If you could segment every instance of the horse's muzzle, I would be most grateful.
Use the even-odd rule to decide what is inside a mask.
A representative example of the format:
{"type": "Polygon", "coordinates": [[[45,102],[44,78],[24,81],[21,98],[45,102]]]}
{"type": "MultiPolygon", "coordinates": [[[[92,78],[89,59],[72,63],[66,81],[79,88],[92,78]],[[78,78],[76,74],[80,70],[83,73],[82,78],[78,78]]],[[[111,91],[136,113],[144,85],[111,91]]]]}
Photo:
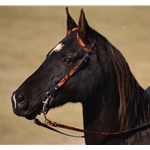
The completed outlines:
{"type": "Polygon", "coordinates": [[[26,118],[27,119],[31,120],[35,118],[38,115],[40,115],[43,105],[43,103],[42,102],[38,104],[31,107],[31,105],[29,108],[29,103],[27,99],[23,93],[16,94],[18,93],[16,92],[14,92],[11,98],[12,105],[13,109],[13,111],[17,116],[21,116],[26,118]]]}
{"type": "Polygon", "coordinates": [[[12,105],[14,113],[19,116],[24,116],[24,114],[23,110],[25,110],[28,106],[28,102],[25,96],[23,95],[25,94],[19,93],[20,94],[13,93],[12,97],[11,98],[12,105]]]}

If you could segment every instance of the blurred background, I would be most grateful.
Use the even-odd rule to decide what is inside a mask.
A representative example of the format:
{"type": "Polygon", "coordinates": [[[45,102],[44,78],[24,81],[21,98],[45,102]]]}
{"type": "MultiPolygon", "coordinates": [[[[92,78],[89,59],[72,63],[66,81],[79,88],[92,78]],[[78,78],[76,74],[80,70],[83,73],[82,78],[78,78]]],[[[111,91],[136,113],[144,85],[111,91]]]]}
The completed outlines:
{"type": "MultiPolygon", "coordinates": [[[[12,111],[11,98],[12,92],[15,91],[24,80],[35,71],[44,60],[49,50],[55,46],[66,34],[66,14],[64,6],[41,6],[1,6],[0,9],[0,144],[7,145],[38,144],[67,145],[76,144],[80,145],[84,144],[84,139],[78,139],[64,136],[41,127],[37,126],[33,122],[21,117],[17,117],[12,111]]],[[[78,23],[80,9],[83,8],[90,26],[106,37],[113,45],[119,49],[126,59],[130,66],[131,70],[141,86],[145,89],[150,85],[150,21],[149,17],[150,11],[150,6],[137,7],[125,6],[102,6],[88,7],[84,6],[78,7],[74,6],[70,6],[69,9],[71,15],[78,23]]],[[[48,118],[57,122],[81,128],[83,128],[82,113],[82,108],[80,104],[68,104],[64,106],[49,111],[48,118]]],[[[71,134],[82,135],[82,133],[70,132],[65,130],[61,130],[71,134]]],[[[44,120],[43,116],[39,116],[40,120],[44,120]]]]}

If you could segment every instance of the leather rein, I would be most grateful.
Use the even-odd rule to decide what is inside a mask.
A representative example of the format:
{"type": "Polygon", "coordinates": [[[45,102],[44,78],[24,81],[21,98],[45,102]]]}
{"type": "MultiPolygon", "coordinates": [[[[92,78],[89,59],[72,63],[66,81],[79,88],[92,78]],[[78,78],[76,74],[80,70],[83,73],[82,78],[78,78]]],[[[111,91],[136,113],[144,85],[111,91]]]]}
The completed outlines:
{"type": "MultiPolygon", "coordinates": [[[[47,97],[45,101],[42,102],[44,103],[43,106],[42,112],[43,114],[45,119],[45,123],[40,122],[39,119],[35,118],[34,121],[34,123],[38,125],[56,132],[67,136],[80,138],[84,138],[84,136],[77,136],[69,134],[67,134],[58,130],[52,127],[57,127],[61,128],[75,131],[80,132],[91,134],[102,135],[107,136],[112,135],[116,135],[123,134],[138,130],[138,129],[142,129],[145,127],[150,125],[150,123],[145,124],[138,127],[133,128],[126,130],[125,130],[118,132],[97,132],[81,129],[66,125],[55,122],[53,122],[48,119],[47,119],[46,115],[49,109],[48,110],[48,106],[50,106],[54,99],[54,96],[57,90],[61,87],[68,81],[70,77],[74,76],[82,67],[84,65],[87,63],[94,48],[96,43],[96,37],[93,41],[91,45],[91,47],[86,47],[86,46],[79,36],[78,32],[77,31],[76,38],[77,40],[80,45],[84,50],[86,52],[81,60],[79,60],[75,66],[71,69],[69,73],[64,76],[57,85],[47,92],[46,93],[46,97],[47,97]]],[[[77,27],[70,30],[67,32],[67,36],[73,32],[78,30],[78,27],[77,27]]]]}

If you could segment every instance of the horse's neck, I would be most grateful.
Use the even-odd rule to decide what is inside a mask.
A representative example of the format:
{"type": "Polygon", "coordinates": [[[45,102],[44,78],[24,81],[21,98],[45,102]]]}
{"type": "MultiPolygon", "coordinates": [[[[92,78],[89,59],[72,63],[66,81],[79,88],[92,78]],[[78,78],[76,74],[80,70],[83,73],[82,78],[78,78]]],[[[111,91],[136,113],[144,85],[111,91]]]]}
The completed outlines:
{"type": "MultiPolygon", "coordinates": [[[[119,104],[119,100],[117,88],[112,88],[114,89],[113,91],[109,90],[109,91],[107,90],[111,88],[105,87],[104,86],[103,92],[97,92],[97,94],[94,94],[94,96],[81,105],[83,105],[83,113],[84,125],[84,129],[93,131],[106,132],[110,132],[119,131],[119,124],[117,120],[118,119],[117,116],[119,104]]],[[[86,135],[85,133],[85,140],[87,144],[100,144],[106,138],[103,136],[99,135],[86,135]]]]}
{"type": "MultiPolygon", "coordinates": [[[[112,90],[107,90],[111,88],[106,87],[106,89],[103,89],[103,92],[98,92],[91,98],[89,98],[86,102],[82,103],[83,107],[83,113],[84,125],[84,129],[92,131],[107,132],[115,132],[120,131],[120,124],[118,120],[119,99],[117,88],[112,88],[112,90]]],[[[101,135],[93,135],[85,134],[85,138],[86,144],[127,144],[131,142],[131,141],[132,140],[128,141],[129,135],[115,136],[117,138],[112,137],[108,137],[101,135]]],[[[137,141],[137,145],[139,141],[139,134],[136,134],[131,137],[135,140],[133,142],[137,141]]],[[[150,103],[150,96],[147,96],[146,101],[149,101],[150,103]]],[[[144,135],[146,131],[141,131],[141,138],[143,138],[142,136],[142,132],[144,135]]],[[[144,124],[144,123],[145,122],[141,123],[144,124]]]]}

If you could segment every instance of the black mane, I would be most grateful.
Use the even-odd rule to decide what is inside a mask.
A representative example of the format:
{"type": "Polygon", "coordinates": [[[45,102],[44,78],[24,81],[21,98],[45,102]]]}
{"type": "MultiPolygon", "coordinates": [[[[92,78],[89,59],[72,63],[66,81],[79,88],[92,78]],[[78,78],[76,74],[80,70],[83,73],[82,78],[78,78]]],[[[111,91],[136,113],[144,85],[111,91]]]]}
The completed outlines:
{"type": "Polygon", "coordinates": [[[118,89],[120,100],[120,104],[118,113],[118,117],[121,123],[121,129],[126,129],[131,127],[135,127],[135,125],[140,126],[143,122],[146,123],[150,121],[150,110],[148,106],[149,101],[148,100],[148,95],[142,87],[141,87],[136,79],[132,73],[128,64],[124,57],[119,50],[112,45],[106,38],[96,32],[107,44],[108,51],[111,59],[114,71],[116,75],[116,77],[118,89]],[[131,122],[133,122],[132,124],[131,126],[131,122]]]}

